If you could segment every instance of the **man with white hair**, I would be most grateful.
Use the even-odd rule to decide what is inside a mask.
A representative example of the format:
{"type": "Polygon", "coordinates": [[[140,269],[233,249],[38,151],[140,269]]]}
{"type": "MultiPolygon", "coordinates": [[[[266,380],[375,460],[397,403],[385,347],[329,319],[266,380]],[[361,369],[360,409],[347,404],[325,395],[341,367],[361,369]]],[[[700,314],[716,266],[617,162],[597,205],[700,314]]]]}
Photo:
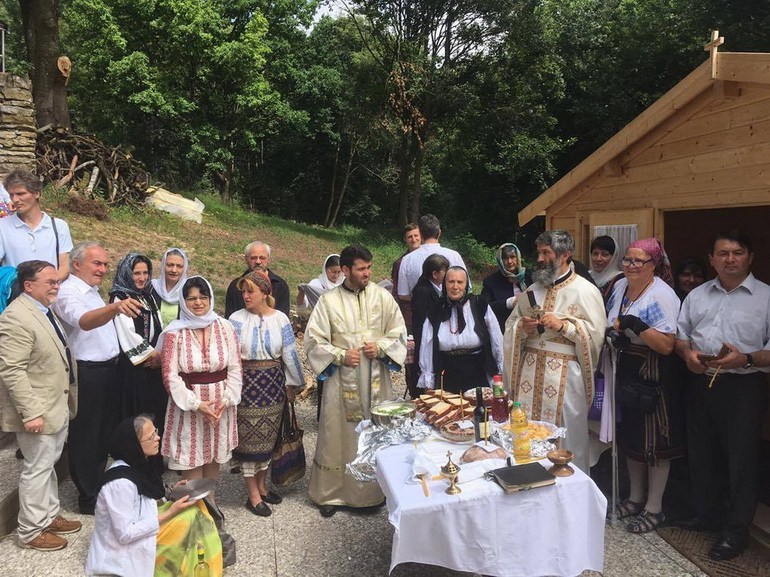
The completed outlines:
{"type": "Polygon", "coordinates": [[[574,464],[589,474],[588,410],[593,398],[593,376],[605,332],[606,318],[602,296],[596,286],[575,273],[570,261],[574,248],[574,241],[565,229],[543,232],[536,238],[537,264],[533,273],[533,283],[521,294],[506,324],[504,343],[504,379],[515,400],[520,401],[529,418],[552,422],[568,430],[561,446],[574,452],[574,464]]]}
{"type": "Polygon", "coordinates": [[[267,274],[272,286],[275,308],[288,316],[290,315],[290,293],[288,284],[284,279],[274,273],[269,267],[271,256],[271,249],[269,245],[260,241],[253,241],[244,248],[244,258],[248,267],[243,274],[232,281],[227,289],[225,305],[225,318],[229,318],[232,313],[245,307],[242,295],[237,286],[238,281],[251,271],[260,270],[267,274]]]}

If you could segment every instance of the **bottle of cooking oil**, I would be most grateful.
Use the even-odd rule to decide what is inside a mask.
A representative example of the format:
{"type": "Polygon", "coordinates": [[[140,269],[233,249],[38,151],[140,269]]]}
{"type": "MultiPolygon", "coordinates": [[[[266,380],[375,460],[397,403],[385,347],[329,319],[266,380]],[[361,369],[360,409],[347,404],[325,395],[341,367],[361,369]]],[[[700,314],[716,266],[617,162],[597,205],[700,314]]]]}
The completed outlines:
{"type": "Polygon", "coordinates": [[[211,577],[211,572],[209,564],[205,561],[205,551],[202,543],[198,541],[197,548],[197,553],[198,561],[194,569],[194,577],[211,577]]]}
{"type": "Polygon", "coordinates": [[[514,457],[517,461],[531,458],[531,448],[529,436],[528,421],[527,416],[521,406],[521,402],[514,402],[513,410],[511,412],[511,421],[510,425],[511,429],[513,443],[514,457]]]}

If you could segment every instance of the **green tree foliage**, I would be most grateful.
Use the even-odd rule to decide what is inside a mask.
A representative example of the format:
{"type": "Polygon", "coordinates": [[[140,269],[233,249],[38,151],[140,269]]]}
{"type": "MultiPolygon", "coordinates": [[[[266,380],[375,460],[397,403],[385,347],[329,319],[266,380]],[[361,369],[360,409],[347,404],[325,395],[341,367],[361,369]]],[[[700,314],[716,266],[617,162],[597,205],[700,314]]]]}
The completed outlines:
{"type": "MultiPolygon", "coordinates": [[[[60,27],[64,48],[74,62],[69,97],[76,127],[99,135],[108,142],[131,146],[159,179],[178,189],[202,182],[213,184],[225,198],[235,198],[255,210],[331,227],[342,224],[386,228],[429,211],[438,214],[450,236],[479,239],[493,245],[510,239],[529,247],[530,231],[518,231],[516,213],[706,59],[702,47],[713,27],[726,36],[725,50],[770,51],[770,2],[757,0],[340,0],[344,13],[313,20],[319,0],[61,0],[64,10],[60,27]]],[[[0,18],[10,22],[9,65],[24,72],[24,53],[17,2],[0,6],[0,18]]]]}
{"type": "Polygon", "coordinates": [[[229,198],[240,167],[258,154],[261,139],[277,130],[280,120],[292,115],[283,97],[265,79],[265,65],[269,50],[265,40],[269,23],[261,12],[244,4],[241,15],[234,12],[232,3],[225,1],[167,0],[70,0],[65,12],[65,40],[77,68],[72,83],[72,108],[80,127],[93,132],[109,141],[131,144],[159,178],[186,185],[203,177],[211,178],[225,198],[229,198]]]}

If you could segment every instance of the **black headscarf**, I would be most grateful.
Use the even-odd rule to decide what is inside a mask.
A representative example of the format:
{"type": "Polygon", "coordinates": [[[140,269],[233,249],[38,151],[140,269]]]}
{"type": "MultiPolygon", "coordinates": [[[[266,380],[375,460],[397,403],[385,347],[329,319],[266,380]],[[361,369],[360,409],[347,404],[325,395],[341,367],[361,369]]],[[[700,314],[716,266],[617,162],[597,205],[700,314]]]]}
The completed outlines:
{"type": "Polygon", "coordinates": [[[148,299],[150,296],[151,283],[148,281],[142,289],[138,289],[133,279],[133,270],[137,263],[142,262],[146,264],[148,268],[148,279],[152,277],[152,262],[147,256],[137,253],[132,252],[125,255],[118,263],[116,272],[112,287],[110,291],[110,297],[117,295],[121,298],[125,298],[123,295],[135,298],[141,298],[148,299]]]}
{"type": "Polygon", "coordinates": [[[458,266],[451,266],[447,270],[442,286],[442,291],[440,300],[434,308],[430,317],[431,323],[435,327],[442,322],[449,321],[453,307],[456,311],[457,315],[458,329],[457,334],[462,333],[466,327],[466,323],[463,310],[463,307],[470,297],[469,290],[468,274],[465,268],[458,266]],[[451,300],[448,296],[446,283],[449,273],[458,270],[464,272],[466,277],[466,284],[465,291],[461,299],[455,301],[451,300]]]}
{"type": "Polygon", "coordinates": [[[140,494],[153,499],[161,499],[166,495],[161,475],[154,470],[144,453],[134,427],[134,417],[129,417],[122,421],[112,435],[109,445],[109,454],[115,460],[122,460],[129,466],[118,466],[110,468],[103,475],[99,486],[99,490],[109,482],[119,479],[127,479],[135,484],[140,494]]]}

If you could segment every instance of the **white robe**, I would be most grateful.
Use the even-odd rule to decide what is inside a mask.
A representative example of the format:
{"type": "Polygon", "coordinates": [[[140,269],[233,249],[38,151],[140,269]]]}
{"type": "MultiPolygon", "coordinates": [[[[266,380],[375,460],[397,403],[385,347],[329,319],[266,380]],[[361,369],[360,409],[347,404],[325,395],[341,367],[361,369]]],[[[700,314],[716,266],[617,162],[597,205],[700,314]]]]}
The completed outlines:
{"type": "Polygon", "coordinates": [[[356,426],[361,419],[369,418],[371,406],[392,397],[390,370],[399,370],[406,358],[406,330],[400,309],[391,294],[375,284],[370,282],[362,291],[352,292],[344,286],[339,286],[322,295],[310,317],[304,337],[304,344],[311,369],[324,380],[320,422],[309,492],[312,500],[319,505],[346,505],[356,507],[366,507],[381,503],[384,497],[376,482],[361,484],[345,473],[345,466],[355,458],[357,451],[356,426]],[[361,364],[356,368],[344,366],[344,357],[347,349],[360,348],[369,341],[376,342],[379,353],[377,359],[370,361],[361,352],[361,364]]]}
{"type": "Polygon", "coordinates": [[[563,334],[546,329],[543,334],[525,335],[520,318],[532,315],[528,296],[523,292],[507,322],[504,341],[504,380],[514,399],[520,401],[529,418],[553,422],[567,429],[566,437],[560,442],[561,447],[574,452],[574,464],[589,474],[588,410],[593,398],[593,375],[602,345],[606,323],[602,296],[595,286],[572,271],[566,280],[548,288],[536,282],[528,288],[535,296],[536,302],[544,312],[551,312],[569,324],[563,334]]]}

